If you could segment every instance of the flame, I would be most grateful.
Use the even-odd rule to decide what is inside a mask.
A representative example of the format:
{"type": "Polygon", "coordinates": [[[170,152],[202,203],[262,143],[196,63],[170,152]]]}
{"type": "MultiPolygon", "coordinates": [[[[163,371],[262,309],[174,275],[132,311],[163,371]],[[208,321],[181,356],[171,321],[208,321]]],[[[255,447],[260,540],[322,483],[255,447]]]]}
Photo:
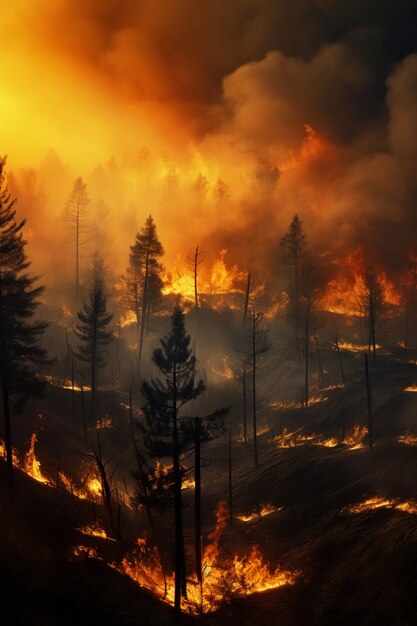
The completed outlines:
{"type": "Polygon", "coordinates": [[[320,439],[315,442],[314,441],[315,445],[317,445],[330,448],[337,447],[335,446],[339,445],[339,441],[335,438],[333,437],[332,437],[324,439],[320,439]]]}
{"type": "Polygon", "coordinates": [[[111,541],[115,541],[113,538],[109,537],[104,529],[96,522],[89,525],[86,525],[78,529],[81,533],[85,535],[99,538],[111,541]]]}
{"type": "MultiPolygon", "coordinates": [[[[257,437],[258,437],[270,431],[272,427],[269,424],[266,423],[262,424],[258,424],[257,427],[257,437]]],[[[239,426],[240,431],[236,439],[237,443],[244,443],[245,439],[244,441],[243,425],[239,426]]],[[[253,433],[247,433],[247,440],[249,440],[253,439],[253,433]]]]}
{"type": "MultiPolygon", "coordinates": [[[[203,580],[201,590],[195,574],[188,578],[187,599],[182,598],[182,609],[192,614],[197,615],[218,609],[225,600],[225,589],[235,597],[241,597],[295,583],[299,573],[278,568],[271,570],[257,546],[253,546],[249,554],[242,556],[235,555],[231,561],[221,559],[219,544],[222,533],[228,522],[227,504],[220,502],[216,511],[216,527],[209,536],[209,543],[203,552],[203,580]]],[[[123,560],[119,569],[140,585],[148,589],[162,600],[172,605],[174,604],[175,580],[173,573],[164,573],[158,549],[150,547],[146,539],[140,537],[137,541],[136,551],[123,560]]]]}
{"type": "Polygon", "coordinates": [[[130,310],[123,312],[119,320],[120,327],[123,328],[137,323],[137,317],[135,312],[131,310],[130,310]]]}
{"type": "MultiPolygon", "coordinates": [[[[173,464],[165,464],[159,461],[157,461],[155,466],[152,471],[148,476],[151,489],[154,490],[161,488],[165,490],[169,490],[172,488],[174,480],[173,469],[173,464]],[[172,477],[172,480],[168,481],[168,477],[172,477]]],[[[182,477],[181,488],[183,490],[195,488],[195,480],[189,476],[182,477]]],[[[186,467],[182,466],[182,471],[183,473],[188,471],[186,467]]]]}
{"type": "Polygon", "coordinates": [[[415,383],[412,384],[404,388],[404,391],[409,392],[417,392],[417,384],[415,383]]]}
{"type": "Polygon", "coordinates": [[[312,441],[316,438],[316,434],[307,435],[300,433],[301,429],[293,432],[289,431],[286,426],[282,432],[282,433],[274,437],[272,441],[277,443],[279,448],[291,448],[304,445],[312,441]]]}
{"type": "Polygon", "coordinates": [[[222,369],[218,369],[211,365],[208,360],[208,368],[211,380],[214,384],[219,383],[226,381],[231,381],[235,379],[235,375],[232,369],[229,364],[229,356],[224,356],[222,360],[223,367],[222,369]]]}
{"type": "Polygon", "coordinates": [[[365,511],[383,508],[388,509],[396,509],[411,514],[417,514],[417,502],[413,501],[406,501],[402,502],[398,499],[390,499],[382,497],[372,497],[358,504],[349,506],[342,509],[342,513],[347,514],[357,514],[365,511]]]}
{"type": "Polygon", "coordinates": [[[355,424],[351,432],[347,433],[342,443],[349,447],[350,450],[353,450],[361,448],[364,446],[364,439],[368,433],[368,429],[364,426],[359,426],[361,425],[355,424]]]}
{"type": "Polygon", "coordinates": [[[250,522],[255,520],[259,520],[275,512],[280,511],[284,508],[282,507],[276,507],[269,503],[261,506],[260,508],[250,513],[237,515],[235,517],[243,522],[250,522]]]}
{"type": "Polygon", "coordinates": [[[59,474],[60,483],[68,492],[82,500],[88,500],[97,503],[101,502],[102,496],[102,487],[100,479],[95,475],[89,474],[82,487],[77,487],[71,478],[67,477],[62,471],[59,474]]]}
{"type": "Polygon", "coordinates": [[[48,478],[45,477],[41,471],[40,463],[36,457],[35,450],[35,445],[37,441],[37,437],[36,432],[32,432],[30,447],[24,458],[22,468],[26,473],[39,482],[50,485],[51,484],[48,478]]]}
{"type": "MultiPolygon", "coordinates": [[[[292,401],[288,402],[282,401],[276,401],[268,404],[268,408],[276,410],[288,410],[299,409],[304,407],[304,403],[299,401],[292,401]]],[[[321,394],[317,396],[311,396],[308,401],[309,406],[327,401],[328,397],[321,394]]]]}
{"type": "MultiPolygon", "coordinates": [[[[198,277],[198,293],[201,295],[222,295],[234,293],[244,293],[243,285],[246,279],[246,274],[239,270],[238,266],[234,265],[229,268],[227,267],[224,259],[227,253],[227,249],[222,249],[219,253],[218,257],[214,262],[209,272],[203,275],[198,277]]],[[[173,271],[166,274],[164,278],[165,286],[162,292],[166,295],[173,294],[182,295],[184,299],[194,303],[194,277],[187,266],[179,267],[180,262],[177,258],[177,264],[173,271]]]]}
{"type": "Polygon", "coordinates": [[[91,387],[85,385],[81,387],[74,382],[74,385],[71,379],[67,378],[60,378],[49,375],[43,375],[43,379],[54,386],[62,389],[71,390],[78,392],[85,391],[91,391],[91,387]]]}
{"type": "MultiPolygon", "coordinates": [[[[359,245],[355,250],[345,257],[331,260],[332,264],[338,267],[337,276],[328,282],[322,301],[322,308],[327,311],[344,315],[359,316],[363,313],[362,308],[363,295],[366,291],[363,272],[365,265],[363,251],[359,245]]],[[[389,304],[398,306],[401,302],[401,297],[394,285],[388,278],[385,272],[381,272],[379,275],[384,294],[384,300],[389,304]]]]}
{"type": "Polygon", "coordinates": [[[414,435],[408,432],[404,433],[406,434],[400,436],[397,438],[399,442],[410,445],[414,446],[417,445],[417,435],[414,435]]]}
{"type": "MultiPolygon", "coordinates": [[[[12,447],[12,460],[13,466],[18,467],[20,467],[21,463],[19,454],[16,448],[12,447]]],[[[6,459],[6,448],[4,440],[0,440],[0,456],[4,459],[6,459]]]]}
{"type": "Polygon", "coordinates": [[[97,419],[96,424],[96,429],[99,430],[113,427],[112,420],[112,418],[107,415],[105,415],[105,416],[99,419],[97,419]]]}
{"type": "Polygon", "coordinates": [[[326,151],[330,150],[330,146],[324,142],[324,141],[311,125],[305,123],[304,125],[305,136],[301,147],[298,152],[291,151],[288,160],[280,163],[279,168],[280,172],[285,172],[299,167],[305,163],[320,158],[326,151]]]}
{"type": "Polygon", "coordinates": [[[79,545],[72,548],[72,552],[73,556],[77,557],[92,558],[100,560],[102,560],[98,555],[97,551],[95,548],[88,546],[79,545]]]}

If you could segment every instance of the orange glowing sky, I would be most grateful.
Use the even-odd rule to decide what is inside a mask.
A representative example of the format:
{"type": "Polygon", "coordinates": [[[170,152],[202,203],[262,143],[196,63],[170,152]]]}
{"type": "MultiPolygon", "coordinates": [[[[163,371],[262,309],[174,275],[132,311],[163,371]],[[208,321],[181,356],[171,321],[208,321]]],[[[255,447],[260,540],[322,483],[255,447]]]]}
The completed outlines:
{"type": "MultiPolygon", "coordinates": [[[[222,1],[154,0],[16,0],[3,6],[0,27],[0,153],[9,154],[8,166],[20,179],[22,168],[36,168],[47,216],[58,217],[76,175],[85,177],[93,203],[102,197],[111,215],[113,259],[120,270],[127,262],[126,244],[150,211],[155,216],[171,267],[199,241],[213,258],[227,248],[226,263],[248,270],[254,256],[248,247],[262,240],[261,265],[273,248],[295,211],[301,213],[311,237],[323,252],[330,242],[336,255],[345,254],[351,243],[392,252],[393,242],[403,235],[403,224],[408,219],[407,238],[413,239],[415,198],[412,186],[417,154],[416,124],[409,112],[417,105],[417,58],[412,33],[408,25],[412,3],[402,0],[396,8],[382,8],[376,16],[370,2],[332,2],[252,0],[222,1]],[[43,158],[52,147],[66,168],[59,182],[48,169],[43,158]],[[195,185],[199,176],[205,178],[202,186],[195,185]]],[[[39,236],[37,208],[22,198],[22,211],[29,211],[34,243],[39,236]]]]}

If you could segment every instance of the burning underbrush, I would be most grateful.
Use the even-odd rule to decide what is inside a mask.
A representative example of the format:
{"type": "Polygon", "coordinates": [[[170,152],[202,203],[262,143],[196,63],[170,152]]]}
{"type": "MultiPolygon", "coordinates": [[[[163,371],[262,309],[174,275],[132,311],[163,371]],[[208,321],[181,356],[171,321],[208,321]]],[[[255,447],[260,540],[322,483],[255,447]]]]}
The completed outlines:
{"type": "MultiPolygon", "coordinates": [[[[257,546],[253,546],[247,555],[240,556],[236,554],[230,558],[225,557],[220,550],[220,540],[228,519],[227,509],[224,503],[220,503],[216,512],[217,523],[215,529],[209,536],[209,542],[203,551],[202,570],[202,581],[200,585],[196,573],[187,577],[187,597],[182,597],[182,610],[195,615],[215,611],[232,600],[286,585],[294,585],[300,572],[281,569],[279,566],[272,570],[257,546]]],[[[119,565],[113,564],[120,572],[126,574],[141,586],[149,590],[163,601],[173,605],[175,592],[175,575],[171,572],[166,572],[163,566],[159,551],[155,546],[151,546],[146,538],[139,538],[134,551],[123,559],[119,565]]]]}
{"type": "Polygon", "coordinates": [[[258,505],[255,510],[249,513],[245,513],[239,514],[235,516],[239,521],[244,522],[252,522],[256,520],[260,520],[264,517],[268,516],[276,512],[283,510],[283,507],[276,507],[269,503],[262,505],[258,505]]]}
{"type": "Polygon", "coordinates": [[[332,437],[325,437],[322,435],[302,433],[302,429],[291,431],[286,427],[277,435],[270,441],[276,444],[278,448],[292,448],[312,444],[328,448],[343,447],[352,450],[363,448],[365,439],[368,433],[368,429],[364,426],[357,424],[351,430],[347,432],[342,440],[332,437]]]}
{"type": "Polygon", "coordinates": [[[412,434],[408,432],[407,432],[403,435],[398,436],[397,440],[401,443],[413,446],[417,446],[417,435],[412,434]]]}
{"type": "Polygon", "coordinates": [[[405,512],[410,514],[417,515],[417,501],[413,500],[407,501],[403,501],[398,498],[391,499],[379,496],[375,496],[364,500],[364,501],[357,504],[348,506],[342,509],[341,513],[345,515],[359,514],[364,512],[379,509],[393,509],[405,512]]]}

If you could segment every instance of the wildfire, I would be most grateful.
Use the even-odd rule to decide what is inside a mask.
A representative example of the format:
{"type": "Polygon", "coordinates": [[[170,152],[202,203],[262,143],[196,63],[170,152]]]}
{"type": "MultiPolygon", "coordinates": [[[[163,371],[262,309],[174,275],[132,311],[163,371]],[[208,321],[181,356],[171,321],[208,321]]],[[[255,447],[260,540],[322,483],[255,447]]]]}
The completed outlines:
{"type": "Polygon", "coordinates": [[[405,433],[405,434],[398,437],[398,441],[402,443],[410,445],[415,446],[417,445],[417,435],[414,435],[408,432],[405,433]]]}
{"type": "MultiPolygon", "coordinates": [[[[157,460],[155,467],[148,476],[151,487],[152,490],[156,490],[162,487],[162,489],[167,490],[171,489],[174,480],[173,469],[173,464],[165,464],[157,460]]],[[[189,476],[185,476],[182,480],[181,487],[182,490],[191,489],[195,488],[195,480],[189,476]]],[[[186,472],[187,468],[183,466],[181,471],[186,472]]]]}
{"type": "Polygon", "coordinates": [[[357,514],[365,511],[379,509],[396,509],[411,514],[417,514],[417,502],[413,501],[404,501],[402,502],[398,499],[390,499],[382,497],[372,497],[358,504],[349,506],[342,510],[342,513],[347,514],[357,514]]]}
{"type": "Polygon", "coordinates": [[[337,446],[338,444],[339,446],[339,442],[336,438],[332,437],[329,437],[331,438],[322,439],[318,439],[318,440],[314,442],[316,446],[317,445],[324,447],[332,448],[337,446]]]}
{"type": "Polygon", "coordinates": [[[82,487],[77,487],[74,483],[71,478],[67,477],[62,471],[59,474],[60,483],[68,492],[82,500],[88,500],[96,503],[101,502],[102,496],[102,487],[100,479],[95,474],[89,474],[85,480],[82,487]]]}
{"type": "MultiPolygon", "coordinates": [[[[303,408],[305,406],[303,402],[297,401],[291,401],[287,402],[283,401],[275,401],[277,402],[272,402],[268,404],[268,408],[276,410],[291,410],[303,408]]],[[[309,406],[327,401],[328,397],[321,394],[317,396],[311,396],[308,401],[309,406]]]]}
{"type": "Polygon", "coordinates": [[[272,441],[277,443],[279,448],[291,448],[304,445],[312,441],[316,438],[315,434],[308,435],[302,434],[301,429],[293,432],[289,431],[286,426],[282,432],[278,435],[274,437],[272,441]]]}
{"type": "MultiPolygon", "coordinates": [[[[270,431],[272,426],[266,423],[264,424],[257,425],[257,437],[258,437],[270,431]]],[[[240,425],[240,431],[236,439],[237,443],[244,443],[245,439],[244,438],[243,427],[244,426],[240,425]]],[[[248,433],[247,436],[247,440],[249,440],[253,439],[253,433],[248,433]]]]}
{"type": "MultiPolygon", "coordinates": [[[[285,571],[278,567],[274,570],[270,569],[258,547],[254,546],[249,554],[241,557],[236,555],[229,561],[221,559],[219,544],[223,530],[227,524],[228,516],[225,503],[220,503],[216,512],[216,527],[209,537],[210,543],[206,546],[203,556],[203,580],[201,589],[195,574],[188,578],[187,599],[182,599],[182,609],[195,615],[217,610],[225,600],[225,589],[233,597],[241,597],[295,583],[299,572],[285,571]]],[[[174,605],[174,573],[164,573],[158,549],[149,546],[146,539],[137,539],[137,547],[135,552],[123,560],[119,569],[140,585],[148,589],[164,601],[174,605]]]]}
{"type": "Polygon", "coordinates": [[[80,386],[74,383],[71,379],[67,378],[59,378],[54,376],[48,375],[44,375],[43,378],[44,380],[54,386],[62,389],[74,391],[78,392],[85,391],[91,391],[91,387],[87,386],[80,386]]]}
{"type": "Polygon", "coordinates": [[[112,420],[112,418],[107,415],[105,415],[105,416],[99,419],[97,419],[96,424],[96,429],[99,430],[113,427],[112,420]]]}
{"type": "Polygon", "coordinates": [[[32,432],[30,447],[24,458],[22,468],[26,473],[39,482],[50,485],[50,481],[45,477],[41,471],[40,461],[36,458],[35,449],[35,445],[37,441],[37,437],[36,432],[32,432]]]}
{"type": "Polygon", "coordinates": [[[220,383],[226,381],[231,381],[235,379],[235,376],[233,371],[229,364],[229,357],[225,356],[222,360],[223,365],[222,369],[218,369],[208,363],[209,370],[213,383],[220,383]]]}
{"type": "Polygon", "coordinates": [[[85,535],[99,538],[111,541],[115,541],[113,538],[109,537],[104,529],[96,522],[89,525],[86,525],[78,529],[81,533],[85,535]]]}
{"type": "MultiPolygon", "coordinates": [[[[243,285],[246,278],[246,274],[238,269],[237,265],[228,268],[224,260],[227,253],[227,249],[223,249],[219,253],[218,257],[213,264],[210,271],[203,276],[198,278],[198,293],[201,295],[223,295],[233,293],[243,293],[243,285]]],[[[194,278],[188,267],[176,267],[173,271],[165,276],[165,286],[163,292],[165,295],[172,294],[179,294],[183,296],[185,300],[194,301],[195,294],[194,289],[194,278]]]]}
{"type": "Polygon", "coordinates": [[[364,439],[368,433],[368,429],[364,426],[359,426],[361,425],[355,424],[351,432],[347,433],[342,443],[347,446],[348,446],[350,450],[361,449],[364,445],[364,439]]]}
{"type": "MultiPolygon", "coordinates": [[[[366,292],[366,288],[364,278],[364,269],[365,265],[363,251],[361,247],[357,247],[353,252],[345,257],[332,260],[332,264],[338,267],[337,276],[328,283],[322,301],[322,308],[327,311],[344,315],[359,316],[363,315],[363,297],[366,292]]],[[[384,295],[384,301],[392,305],[399,305],[401,300],[400,296],[393,284],[388,278],[385,272],[381,272],[378,277],[381,283],[384,295]]]]}
{"type": "Polygon", "coordinates": [[[417,392],[417,384],[415,383],[412,384],[404,388],[404,391],[409,392],[417,392]]]}
{"type": "Polygon", "coordinates": [[[258,519],[259,520],[275,512],[280,511],[284,508],[282,507],[276,507],[269,503],[261,506],[251,513],[236,515],[236,518],[243,522],[251,522],[258,519]]]}

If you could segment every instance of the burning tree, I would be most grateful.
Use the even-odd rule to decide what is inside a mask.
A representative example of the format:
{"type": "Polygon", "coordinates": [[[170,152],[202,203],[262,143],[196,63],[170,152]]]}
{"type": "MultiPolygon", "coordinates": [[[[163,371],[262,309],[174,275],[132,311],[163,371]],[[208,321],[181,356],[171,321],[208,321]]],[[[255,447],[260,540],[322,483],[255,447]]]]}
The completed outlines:
{"type": "Polygon", "coordinates": [[[80,247],[88,243],[91,235],[92,225],[89,221],[88,208],[89,198],[86,184],[80,176],[74,181],[72,190],[64,210],[64,219],[72,224],[75,232],[75,294],[76,304],[79,300],[80,282],[79,262],[80,247]]]}
{"type": "Polygon", "coordinates": [[[114,315],[107,312],[107,300],[104,279],[104,271],[103,262],[97,255],[95,258],[92,275],[92,285],[90,291],[88,300],[77,314],[80,324],[78,324],[74,332],[81,341],[76,357],[90,366],[90,374],[92,401],[94,410],[97,393],[97,374],[98,368],[104,365],[104,350],[112,338],[112,333],[107,329],[114,315]]]}
{"type": "Polygon", "coordinates": [[[135,313],[139,337],[139,347],[138,362],[140,366],[143,349],[145,330],[149,323],[151,314],[157,307],[162,297],[163,282],[161,276],[164,267],[157,261],[164,253],[164,249],[158,238],[155,225],[151,215],[149,215],[142,230],[137,233],[135,243],[130,249],[129,265],[125,279],[128,303],[135,313]]]}
{"type": "MultiPolygon", "coordinates": [[[[172,327],[170,333],[161,340],[161,347],[154,349],[152,360],[164,378],[157,378],[142,382],[142,392],[147,402],[143,408],[145,423],[143,427],[145,444],[150,457],[157,458],[171,456],[173,464],[175,533],[175,607],[178,614],[180,612],[181,594],[186,595],[184,543],[182,513],[182,474],[180,456],[194,441],[196,448],[196,474],[200,470],[199,447],[201,442],[212,438],[222,427],[222,423],[228,409],[222,409],[202,418],[191,419],[180,414],[186,404],[195,399],[205,390],[204,381],[195,381],[195,358],[190,347],[191,337],[185,332],[184,313],[177,304],[171,317],[172,327]]],[[[200,484],[196,485],[196,493],[199,493],[200,484]]],[[[196,560],[200,560],[197,553],[196,560]]]]}
{"type": "Polygon", "coordinates": [[[38,343],[47,326],[46,322],[32,321],[40,297],[45,287],[35,286],[36,278],[27,273],[30,264],[25,253],[25,244],[22,233],[26,220],[16,221],[15,200],[10,196],[5,179],[5,169],[6,158],[1,158],[0,163],[0,374],[3,409],[5,442],[9,483],[11,490],[13,485],[13,473],[11,425],[11,395],[15,397],[15,410],[19,410],[28,396],[39,394],[43,390],[44,382],[36,376],[33,370],[33,363],[46,362],[46,352],[38,343]]]}
{"type": "Polygon", "coordinates": [[[301,355],[301,350],[299,334],[299,294],[300,286],[301,264],[304,255],[307,242],[303,227],[303,223],[297,214],[295,214],[286,232],[282,237],[280,243],[283,253],[283,259],[286,264],[291,267],[293,272],[289,290],[290,308],[290,322],[294,330],[297,352],[301,355]]]}

